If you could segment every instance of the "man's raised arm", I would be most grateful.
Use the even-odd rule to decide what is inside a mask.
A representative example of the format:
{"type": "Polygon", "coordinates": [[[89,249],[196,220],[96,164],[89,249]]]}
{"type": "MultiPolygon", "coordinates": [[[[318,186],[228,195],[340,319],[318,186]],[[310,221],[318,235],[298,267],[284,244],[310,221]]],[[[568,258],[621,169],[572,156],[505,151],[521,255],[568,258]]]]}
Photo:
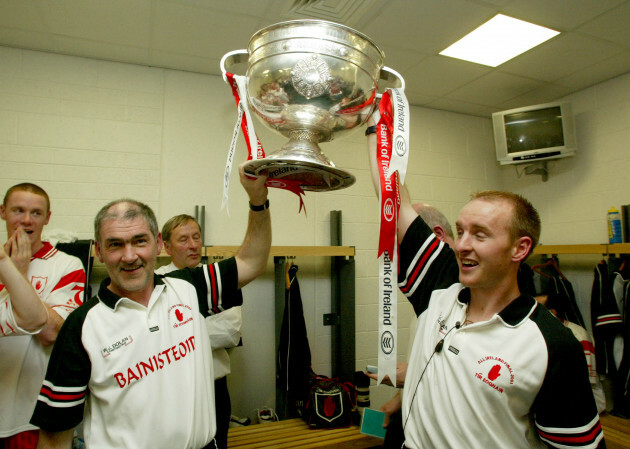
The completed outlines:
{"type": "Polygon", "coordinates": [[[266,177],[261,177],[254,179],[247,177],[243,170],[243,163],[239,167],[240,180],[249,197],[250,208],[247,231],[243,242],[235,257],[238,269],[238,286],[242,287],[264,272],[268,260],[271,243],[271,222],[267,196],[266,177]]]}
{"type": "Polygon", "coordinates": [[[0,292],[0,325],[2,329],[1,335],[7,335],[15,333],[21,333],[19,329],[14,329],[15,324],[25,332],[37,332],[43,327],[48,318],[48,311],[31,285],[15,265],[5,251],[4,246],[0,244],[0,282],[5,286],[0,292]],[[6,292],[1,291],[6,289],[6,292]]]}

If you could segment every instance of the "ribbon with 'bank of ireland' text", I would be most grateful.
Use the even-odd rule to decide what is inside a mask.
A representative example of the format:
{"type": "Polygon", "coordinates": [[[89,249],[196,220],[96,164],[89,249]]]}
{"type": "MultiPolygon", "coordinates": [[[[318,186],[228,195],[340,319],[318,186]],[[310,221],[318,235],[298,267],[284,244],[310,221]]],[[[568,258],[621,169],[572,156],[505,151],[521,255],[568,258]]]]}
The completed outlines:
{"type": "Polygon", "coordinates": [[[378,123],[376,136],[377,146],[376,154],[380,183],[379,199],[380,203],[380,230],[378,254],[379,260],[379,325],[378,384],[387,376],[395,386],[396,382],[397,336],[397,290],[398,256],[397,227],[400,199],[398,184],[405,176],[408,158],[409,126],[409,111],[408,104],[403,92],[397,89],[390,89],[383,94],[379,105],[380,119],[378,123]]]}
{"type": "Polygon", "coordinates": [[[391,90],[391,105],[394,115],[391,162],[389,168],[390,173],[398,172],[399,180],[401,184],[405,184],[406,171],[408,163],[409,151],[409,105],[403,90],[395,88],[391,90]]]}
{"type": "MultiPolygon", "coordinates": [[[[247,95],[239,94],[246,91],[246,77],[226,72],[225,76],[232,89],[232,92],[235,99],[238,112],[237,121],[235,125],[232,139],[228,153],[224,175],[224,180],[222,204],[221,209],[227,208],[228,202],[229,181],[232,168],[236,144],[239,134],[239,127],[242,131],[248,148],[248,160],[255,160],[264,158],[265,154],[262,145],[255,132],[252,118],[248,108],[247,95]]],[[[278,179],[268,179],[266,183],[267,187],[284,189],[294,193],[300,198],[300,206],[299,211],[305,208],[302,195],[305,193],[297,181],[278,179]]]]}

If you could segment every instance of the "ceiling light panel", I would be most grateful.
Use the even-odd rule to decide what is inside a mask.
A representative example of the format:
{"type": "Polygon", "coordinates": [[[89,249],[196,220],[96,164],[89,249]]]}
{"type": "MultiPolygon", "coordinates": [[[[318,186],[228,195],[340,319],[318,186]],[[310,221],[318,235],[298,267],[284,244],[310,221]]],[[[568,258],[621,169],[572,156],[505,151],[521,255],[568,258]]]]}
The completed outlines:
{"type": "Polygon", "coordinates": [[[492,67],[497,66],[556,36],[559,32],[551,29],[500,14],[499,14],[444,50],[439,54],[492,67]]]}

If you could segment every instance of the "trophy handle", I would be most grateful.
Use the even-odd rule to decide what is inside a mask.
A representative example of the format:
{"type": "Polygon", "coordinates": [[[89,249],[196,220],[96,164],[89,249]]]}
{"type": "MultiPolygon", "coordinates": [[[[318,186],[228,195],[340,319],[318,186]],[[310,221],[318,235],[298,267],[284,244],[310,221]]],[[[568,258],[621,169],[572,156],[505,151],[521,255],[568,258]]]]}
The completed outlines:
{"type": "Polygon", "coordinates": [[[223,76],[224,81],[228,83],[226,75],[227,72],[226,65],[227,62],[229,66],[243,62],[247,62],[248,58],[248,51],[245,49],[241,49],[228,52],[222,58],[220,62],[220,66],[223,76]]]}
{"type": "MultiPolygon", "coordinates": [[[[384,81],[388,81],[392,82],[397,81],[400,85],[399,89],[405,90],[405,82],[403,77],[396,71],[386,66],[381,69],[379,79],[384,81]]],[[[382,95],[381,93],[377,93],[376,97],[380,99],[382,95]]]]}

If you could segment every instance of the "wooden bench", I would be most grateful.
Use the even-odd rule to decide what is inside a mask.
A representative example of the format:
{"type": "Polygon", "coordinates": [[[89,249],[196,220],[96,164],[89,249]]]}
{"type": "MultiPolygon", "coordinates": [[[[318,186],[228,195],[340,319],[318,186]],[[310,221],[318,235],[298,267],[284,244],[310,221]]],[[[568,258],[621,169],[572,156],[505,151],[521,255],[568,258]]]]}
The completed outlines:
{"type": "Polygon", "coordinates": [[[298,418],[263,424],[258,424],[228,429],[228,449],[252,449],[256,448],[273,449],[291,449],[295,448],[306,449],[310,448],[333,449],[360,449],[380,447],[384,443],[382,439],[361,434],[357,426],[337,429],[311,429],[303,420],[298,418]]]}
{"type": "MultiPolygon", "coordinates": [[[[228,449],[252,449],[256,448],[277,449],[307,448],[334,449],[350,449],[373,448],[381,446],[383,440],[361,434],[358,427],[354,426],[340,429],[310,429],[302,419],[291,419],[267,424],[259,424],[229,429],[228,449]]],[[[608,449],[630,449],[630,420],[606,414],[600,417],[608,449]]]]}
{"type": "Polygon", "coordinates": [[[604,433],[607,449],[625,449],[630,448],[630,420],[608,414],[600,415],[600,419],[604,433]]]}

